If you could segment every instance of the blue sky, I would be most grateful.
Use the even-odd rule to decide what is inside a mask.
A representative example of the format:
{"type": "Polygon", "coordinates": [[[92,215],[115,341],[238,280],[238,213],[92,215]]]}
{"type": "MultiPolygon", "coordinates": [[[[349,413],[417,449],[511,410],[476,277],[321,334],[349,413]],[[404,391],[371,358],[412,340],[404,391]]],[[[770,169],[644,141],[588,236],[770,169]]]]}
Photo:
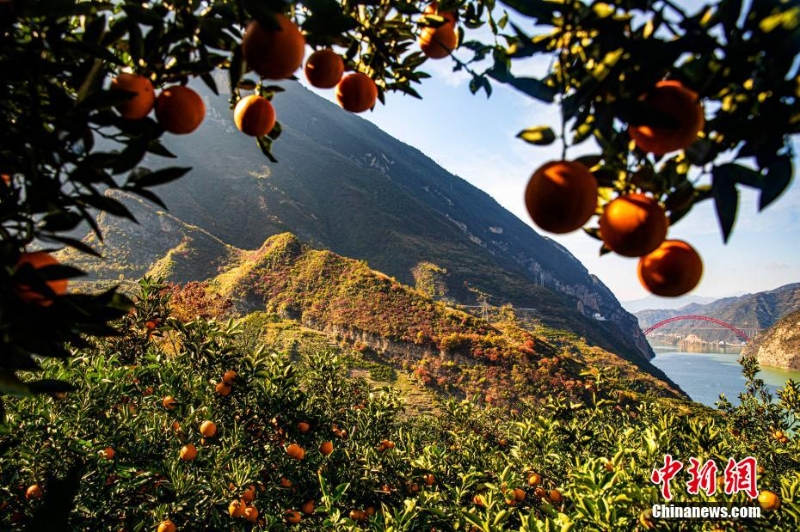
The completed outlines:
{"type": "MultiPolygon", "coordinates": [[[[525,127],[547,124],[556,129],[559,123],[557,106],[542,104],[507,87],[495,83],[493,95],[488,100],[483,92],[473,96],[468,89],[469,78],[461,73],[453,73],[450,59],[428,60],[422,68],[434,76],[417,87],[424,100],[388,93],[386,105],[378,104],[373,111],[361,115],[398,139],[421,150],[443,167],[485,191],[525,222],[533,226],[524,206],[523,192],[530,175],[543,163],[560,157],[561,145],[557,143],[547,147],[530,146],[514,136],[525,127]]],[[[669,231],[669,238],[683,239],[695,246],[703,257],[705,268],[703,279],[693,293],[702,296],[722,297],[743,292],[758,292],[800,280],[800,195],[800,188],[795,182],[774,204],[760,214],[757,210],[757,195],[751,190],[740,188],[741,203],[734,232],[727,245],[723,244],[712,200],[697,205],[690,214],[669,231]]],[[[623,301],[637,299],[649,295],[639,284],[636,274],[636,260],[610,254],[599,257],[599,243],[580,231],[566,236],[548,235],[571,251],[592,273],[596,275],[623,301]]],[[[548,64],[539,60],[518,65],[529,74],[541,74],[548,64]]],[[[592,149],[588,142],[568,152],[569,159],[592,149]]],[[[333,91],[314,90],[321,95],[334,101],[333,91]]],[[[800,145],[795,141],[796,154],[800,145]]]]}

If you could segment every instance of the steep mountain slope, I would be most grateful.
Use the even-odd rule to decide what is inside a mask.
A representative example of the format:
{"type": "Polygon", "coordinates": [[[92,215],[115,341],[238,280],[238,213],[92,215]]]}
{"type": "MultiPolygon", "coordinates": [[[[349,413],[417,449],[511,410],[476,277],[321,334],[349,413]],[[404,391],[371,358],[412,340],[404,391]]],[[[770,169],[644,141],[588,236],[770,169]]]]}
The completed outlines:
{"type": "MultiPolygon", "coordinates": [[[[643,329],[658,322],[671,317],[690,314],[708,316],[724,321],[739,328],[765,329],[771,326],[784,315],[800,308],[800,283],[793,283],[768,291],[736,297],[724,298],[705,305],[691,304],[678,309],[645,310],[635,313],[643,329]]],[[[707,329],[708,325],[701,322],[680,321],[658,328],[659,332],[673,333],[682,335],[695,334],[707,341],[739,341],[734,333],[726,329],[707,329]]]]}
{"type": "Polygon", "coordinates": [[[795,311],[783,317],[746,346],[743,355],[750,356],[756,356],[762,365],[795,370],[800,370],[800,311],[795,311]]]}
{"type": "MultiPolygon", "coordinates": [[[[666,397],[680,397],[679,390],[642,372],[639,367],[599,348],[592,348],[562,332],[541,328],[534,334],[517,326],[512,318],[500,323],[491,323],[446,305],[369,268],[364,262],[342,257],[329,251],[313,249],[301,243],[296,236],[286,233],[269,238],[258,250],[241,254],[241,258],[210,282],[214,292],[232,300],[239,311],[246,313],[260,310],[299,322],[305,326],[337,336],[361,351],[368,349],[397,366],[412,370],[423,382],[465,397],[477,394],[489,400],[510,404],[521,399],[543,398],[560,389],[578,399],[586,393],[584,372],[612,366],[619,369],[626,389],[666,397]]],[[[652,374],[666,381],[665,376],[656,370],[652,374]]]]}
{"type": "MultiPolygon", "coordinates": [[[[397,141],[367,121],[346,112],[293,82],[286,82],[287,91],[274,100],[284,130],[273,151],[281,162],[269,165],[250,139],[242,135],[232,126],[227,100],[201,88],[208,108],[206,122],[192,136],[168,138],[168,147],[180,157],[180,164],[194,167],[189,175],[160,189],[173,216],[192,226],[199,227],[228,244],[243,249],[254,249],[270,236],[289,231],[313,245],[366,261],[374,268],[394,276],[403,283],[415,284],[414,271],[421,262],[429,262],[445,272],[441,276],[445,299],[468,303],[485,294],[490,304],[537,308],[545,322],[583,334],[591,342],[641,362],[653,356],[633,316],[624,311],[610,291],[562,247],[536,233],[486,194],[442,169],[419,151],[397,141]],[[601,314],[607,321],[593,320],[594,314],[601,314]]],[[[169,161],[153,156],[145,163],[152,167],[167,165],[169,161]]],[[[117,271],[98,271],[98,277],[116,278],[117,271]]]]}

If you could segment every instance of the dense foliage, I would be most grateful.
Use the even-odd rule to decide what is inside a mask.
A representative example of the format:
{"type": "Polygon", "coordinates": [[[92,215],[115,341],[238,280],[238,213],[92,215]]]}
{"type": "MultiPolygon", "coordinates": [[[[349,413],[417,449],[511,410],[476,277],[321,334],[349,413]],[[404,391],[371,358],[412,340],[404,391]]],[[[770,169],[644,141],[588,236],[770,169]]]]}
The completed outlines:
{"type": "MultiPolygon", "coordinates": [[[[45,363],[46,375],[79,383],[79,389],[64,396],[36,396],[8,401],[9,423],[0,435],[0,522],[5,530],[62,530],[68,519],[70,529],[151,530],[168,518],[181,530],[246,530],[255,529],[344,530],[368,527],[377,530],[644,530],[654,525],[646,510],[664,499],[648,478],[667,452],[686,462],[690,456],[723,462],[754,455],[760,465],[758,487],[779,493],[784,505],[757,521],[727,524],[749,530],[792,530],[800,521],[795,495],[800,487],[795,436],[782,443],[774,438],[774,432],[795,430],[799,387],[790,381],[774,404],[755,375],[755,361],[744,364],[749,387],[740,407],[725,406],[721,414],[678,402],[641,401],[635,394],[608,398],[618,384],[610,373],[592,380],[593,393],[582,401],[571,401],[555,393],[540,404],[524,403],[510,413],[468,401],[442,400],[435,418],[408,418],[396,390],[348,377],[346,359],[357,365],[357,357],[298,346],[283,353],[272,352],[268,344],[252,350],[241,323],[199,319],[184,323],[170,316],[167,291],[145,279],[134,310],[117,324],[125,336],[76,350],[69,364],[45,363]],[[229,516],[229,505],[242,497],[254,485],[256,522],[229,516]],[[238,372],[228,395],[218,393],[219,383],[229,369],[238,372]],[[287,524],[288,510],[311,509],[296,526],[287,524]],[[192,443],[198,452],[194,460],[181,460],[181,448],[192,443]],[[213,437],[200,434],[200,425],[208,419],[217,425],[213,437]],[[291,443],[305,450],[301,460],[290,456],[291,443]],[[164,320],[153,330],[146,324],[156,314],[164,320]],[[326,456],[319,449],[329,440],[334,450],[326,456]],[[44,496],[27,495],[32,485],[37,485],[44,496]]],[[[718,501],[722,504],[754,504],[744,495],[687,495],[685,482],[672,481],[674,502],[718,501]]],[[[659,530],[695,529],[685,523],[656,521],[659,530]]]]}
{"type": "MultiPolygon", "coordinates": [[[[151,187],[182,177],[189,169],[175,166],[154,172],[138,167],[146,153],[172,157],[162,139],[165,131],[188,133],[205,112],[197,96],[177,86],[199,77],[215,92],[214,69],[228,70],[233,104],[249,89],[271,98],[278,90],[268,81],[244,77],[251,67],[263,73],[264,58],[243,53],[242,31],[251,19],[267,30],[283,24],[312,47],[332,46],[342,53],[348,67],[374,80],[380,100],[388,90],[417,95],[412,85],[428,76],[420,69],[426,58],[415,40],[445,26],[458,32],[459,54],[450,54],[456,67],[472,74],[471,90],[491,92],[491,80],[509,84],[532,98],[559,104],[562,112],[561,136],[563,147],[593,138],[601,152],[584,160],[601,183],[604,198],[637,187],[651,192],[666,203],[673,224],[698,201],[714,197],[726,239],[736,218],[738,184],[760,189],[762,209],[778,197],[792,179],[790,136],[797,132],[797,53],[800,48],[799,8],[794,2],[722,0],[689,14],[669,0],[616,0],[612,2],[445,0],[424,14],[424,1],[345,2],[310,0],[289,4],[279,1],[232,1],[120,2],[53,0],[37,2],[3,2],[0,32],[0,71],[5,82],[0,89],[0,111],[6,126],[0,134],[0,221],[0,258],[0,326],[3,346],[4,390],[25,387],[13,371],[35,366],[31,354],[64,357],[63,341],[78,341],[79,333],[109,334],[105,325],[127,303],[112,292],[96,297],[57,298],[53,305],[32,305],[19,295],[21,285],[53,297],[46,280],[80,274],[66,267],[16,268],[21,254],[36,240],[93,251],[67,233],[85,222],[101,236],[93,217],[99,211],[130,218],[123,204],[102,194],[104,189],[120,188],[160,204],[151,187]],[[675,127],[676,118],[639,99],[661,79],[672,78],[694,90],[706,106],[700,139],[666,158],[645,154],[630,142],[628,126],[675,127]],[[138,84],[163,89],[156,109],[157,120],[123,110],[139,92],[111,87],[111,80],[127,70],[140,76],[138,84]],[[516,76],[517,65],[538,54],[551,58],[550,67],[539,77],[516,76]],[[183,108],[169,108],[161,96],[181,93],[183,108]],[[696,186],[692,170],[713,177],[711,186],[696,186]],[[469,32],[488,27],[491,39],[467,40],[469,32]],[[42,319],[51,324],[47,331],[34,330],[42,319]],[[192,115],[191,129],[180,123],[192,115]],[[288,10],[290,17],[275,16],[288,10]]],[[[550,127],[533,127],[520,135],[536,145],[552,142],[556,136],[550,127]]],[[[279,124],[256,140],[267,157],[280,131],[279,124]]],[[[252,46],[259,53],[281,53],[252,46]]]]}

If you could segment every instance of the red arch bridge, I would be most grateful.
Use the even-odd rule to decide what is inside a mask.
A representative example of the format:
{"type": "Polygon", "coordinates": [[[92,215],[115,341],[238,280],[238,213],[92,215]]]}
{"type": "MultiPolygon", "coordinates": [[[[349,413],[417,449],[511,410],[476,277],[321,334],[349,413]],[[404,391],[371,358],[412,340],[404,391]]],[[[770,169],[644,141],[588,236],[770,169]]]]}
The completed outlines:
{"type": "Polygon", "coordinates": [[[710,322],[728,329],[732,331],[740,338],[744,341],[749,340],[750,336],[742,330],[730,324],[712,317],[697,315],[685,315],[681,316],[676,316],[661,321],[649,327],[643,331],[645,336],[657,329],[667,324],[678,321],[693,320],[710,322]]]}

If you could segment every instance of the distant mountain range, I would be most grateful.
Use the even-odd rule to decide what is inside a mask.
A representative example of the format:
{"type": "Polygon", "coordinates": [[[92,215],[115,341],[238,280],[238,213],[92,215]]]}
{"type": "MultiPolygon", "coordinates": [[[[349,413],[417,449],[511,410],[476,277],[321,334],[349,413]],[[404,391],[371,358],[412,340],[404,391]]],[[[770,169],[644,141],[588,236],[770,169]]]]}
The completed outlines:
{"type": "MultiPolygon", "coordinates": [[[[140,276],[168,255],[179,259],[168,273],[171,279],[182,281],[212,277],[234,249],[255,250],[269,237],[289,231],[309,245],[368,262],[369,266],[412,286],[435,279],[438,299],[465,304],[511,305],[531,309],[545,324],[582,335],[588,342],[641,363],[654,356],[634,317],[624,310],[612,293],[563,247],[540,235],[483,192],[435,164],[429,157],[291,81],[273,101],[284,130],[273,151],[280,163],[268,163],[251,139],[234,129],[226,95],[215,96],[203,86],[196,86],[207,104],[207,118],[199,130],[191,135],[167,138],[166,146],[179,157],[177,165],[194,167],[188,175],[157,190],[170,208],[167,216],[133,198],[118,196],[138,214],[153,221],[137,226],[103,215],[99,224],[105,228],[106,240],[102,248],[109,260],[99,265],[72,254],[97,280],[140,276]]],[[[167,166],[174,161],[150,155],[143,165],[153,168],[167,166]]],[[[218,80],[220,89],[226,86],[224,79],[218,80]]]]}
{"type": "Polygon", "coordinates": [[[718,298],[693,295],[688,295],[675,298],[657,297],[659,296],[650,295],[640,299],[626,301],[622,301],[621,304],[628,312],[635,313],[645,310],[664,310],[677,309],[693,303],[700,304],[708,304],[718,299],[718,298]]]}
{"type": "MultiPolygon", "coordinates": [[[[669,318],[682,315],[701,315],[715,318],[741,329],[764,330],[775,324],[779,319],[793,311],[800,310],[800,283],[794,283],[768,291],[736,297],[722,298],[706,304],[692,303],[677,309],[643,310],[635,313],[643,329],[669,318]]],[[[658,332],[683,335],[694,334],[706,341],[716,341],[738,342],[739,340],[733,332],[706,322],[690,321],[678,321],[658,328],[658,332]]]]}

